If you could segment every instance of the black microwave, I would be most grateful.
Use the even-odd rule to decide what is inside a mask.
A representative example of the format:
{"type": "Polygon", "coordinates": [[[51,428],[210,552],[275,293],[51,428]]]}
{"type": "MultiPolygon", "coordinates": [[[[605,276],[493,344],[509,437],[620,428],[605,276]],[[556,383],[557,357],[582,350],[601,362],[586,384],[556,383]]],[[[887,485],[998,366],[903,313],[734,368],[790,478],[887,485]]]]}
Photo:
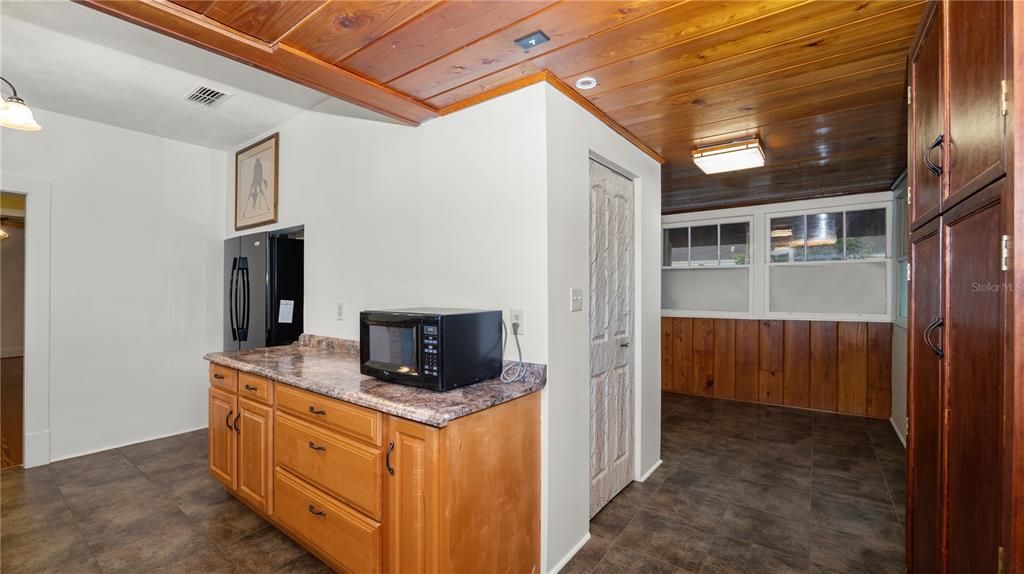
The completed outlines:
{"type": "Polygon", "coordinates": [[[499,377],[502,367],[502,320],[500,311],[488,311],[435,308],[413,308],[390,310],[368,310],[360,313],[360,373],[386,381],[440,391],[445,391],[499,377]]]}

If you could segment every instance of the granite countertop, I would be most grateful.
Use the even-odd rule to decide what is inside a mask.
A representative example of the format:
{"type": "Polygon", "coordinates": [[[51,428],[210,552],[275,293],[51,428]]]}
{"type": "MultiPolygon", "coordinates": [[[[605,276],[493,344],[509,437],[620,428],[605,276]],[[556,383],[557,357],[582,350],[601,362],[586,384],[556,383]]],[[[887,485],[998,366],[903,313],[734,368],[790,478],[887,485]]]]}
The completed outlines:
{"type": "Polygon", "coordinates": [[[291,345],[240,351],[209,353],[203,358],[211,362],[361,406],[436,427],[443,427],[453,420],[515,399],[542,389],[546,382],[546,366],[527,363],[527,374],[522,381],[507,383],[494,379],[446,392],[439,392],[386,382],[361,374],[357,342],[303,335],[300,341],[291,345]]]}

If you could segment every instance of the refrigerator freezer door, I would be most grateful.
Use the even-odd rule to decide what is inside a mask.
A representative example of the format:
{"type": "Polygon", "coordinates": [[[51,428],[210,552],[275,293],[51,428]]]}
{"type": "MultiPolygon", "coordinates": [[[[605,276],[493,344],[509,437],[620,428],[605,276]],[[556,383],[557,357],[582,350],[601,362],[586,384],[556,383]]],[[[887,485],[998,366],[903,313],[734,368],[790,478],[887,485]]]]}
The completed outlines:
{"type": "Polygon", "coordinates": [[[224,324],[223,349],[227,351],[239,350],[239,345],[237,338],[237,324],[236,313],[238,309],[236,300],[238,273],[237,269],[240,253],[240,238],[235,237],[225,241],[224,256],[224,297],[223,310],[224,324]]]}
{"type": "Polygon", "coordinates": [[[266,232],[240,237],[239,276],[240,276],[238,297],[239,303],[239,316],[235,318],[239,323],[239,349],[245,349],[267,347],[267,283],[268,241],[269,237],[266,232]]]}

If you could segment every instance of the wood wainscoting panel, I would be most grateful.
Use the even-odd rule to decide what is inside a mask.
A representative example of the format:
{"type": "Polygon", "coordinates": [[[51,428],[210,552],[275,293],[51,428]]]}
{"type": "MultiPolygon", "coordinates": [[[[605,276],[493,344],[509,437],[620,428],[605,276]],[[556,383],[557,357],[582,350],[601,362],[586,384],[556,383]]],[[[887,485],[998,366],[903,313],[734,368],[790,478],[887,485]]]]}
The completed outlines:
{"type": "Polygon", "coordinates": [[[762,320],[759,332],[759,401],[764,403],[783,404],[784,386],[783,370],[784,366],[784,322],[780,320],[762,320]]]}
{"type": "Polygon", "coordinates": [[[815,321],[810,324],[810,407],[814,409],[833,411],[837,411],[838,375],[838,346],[837,323],[829,321],[815,321]]]}
{"type": "Polygon", "coordinates": [[[736,383],[735,379],[736,367],[736,337],[735,321],[731,319],[714,319],[714,396],[724,398],[736,398],[736,383]]]}
{"type": "Polygon", "coordinates": [[[891,323],[683,318],[662,318],[663,391],[862,415],[888,420],[891,412],[892,328],[891,323]]]}
{"type": "Polygon", "coordinates": [[[838,355],[839,359],[838,384],[838,408],[839,412],[863,415],[867,413],[867,325],[863,323],[845,323],[839,323],[838,334],[838,355]]]}
{"type": "Polygon", "coordinates": [[[693,347],[693,356],[692,361],[693,371],[691,382],[696,394],[710,396],[714,394],[715,381],[714,376],[714,319],[693,319],[692,343],[693,347]]]}

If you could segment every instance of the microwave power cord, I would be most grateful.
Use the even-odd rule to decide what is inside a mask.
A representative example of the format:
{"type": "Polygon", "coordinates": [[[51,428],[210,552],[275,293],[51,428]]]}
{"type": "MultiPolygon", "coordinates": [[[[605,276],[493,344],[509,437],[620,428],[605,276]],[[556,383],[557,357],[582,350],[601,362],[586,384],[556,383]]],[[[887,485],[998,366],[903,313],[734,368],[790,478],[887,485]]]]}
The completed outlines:
{"type": "MultiPolygon", "coordinates": [[[[522,379],[526,373],[526,369],[522,359],[522,352],[519,337],[519,322],[512,322],[512,328],[513,336],[516,345],[518,356],[518,361],[507,365],[503,365],[500,377],[501,382],[506,383],[516,382],[522,379]]],[[[502,359],[504,360],[508,337],[507,328],[504,320],[502,320],[503,341],[502,344],[502,359]]]]}

